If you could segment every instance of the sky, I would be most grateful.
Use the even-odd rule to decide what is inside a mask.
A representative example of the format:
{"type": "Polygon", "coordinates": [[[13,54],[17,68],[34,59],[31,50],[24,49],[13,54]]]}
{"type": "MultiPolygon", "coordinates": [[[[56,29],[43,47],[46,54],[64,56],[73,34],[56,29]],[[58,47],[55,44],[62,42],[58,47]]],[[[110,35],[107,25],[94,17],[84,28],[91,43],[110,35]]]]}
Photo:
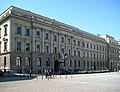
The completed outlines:
{"type": "Polygon", "coordinates": [[[73,26],[93,34],[107,34],[113,37],[117,40],[120,40],[120,0],[0,0],[0,14],[12,5],[23,9],[28,10],[35,13],[48,17],[73,26]]]}

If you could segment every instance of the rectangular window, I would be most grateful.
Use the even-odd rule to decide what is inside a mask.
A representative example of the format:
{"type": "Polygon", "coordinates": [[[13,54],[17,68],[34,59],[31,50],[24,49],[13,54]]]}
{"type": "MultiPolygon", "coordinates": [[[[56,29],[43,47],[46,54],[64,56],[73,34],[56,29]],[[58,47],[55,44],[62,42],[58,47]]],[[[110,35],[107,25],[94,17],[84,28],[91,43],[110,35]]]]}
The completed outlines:
{"type": "Polygon", "coordinates": [[[78,41],[78,46],[80,46],[80,41],[78,41]]]}
{"type": "Polygon", "coordinates": [[[54,52],[57,53],[57,47],[54,47],[54,52]]]}
{"type": "Polygon", "coordinates": [[[49,35],[50,34],[46,33],[46,40],[49,40],[49,35]]]}
{"type": "Polygon", "coordinates": [[[78,57],[80,57],[80,51],[78,51],[78,57]]]}
{"type": "Polygon", "coordinates": [[[74,42],[74,45],[76,45],[76,40],[72,41],[74,42]]]}
{"type": "Polygon", "coordinates": [[[52,40],[56,42],[57,41],[57,37],[58,36],[54,35],[54,40],[52,40]]]}
{"type": "Polygon", "coordinates": [[[76,60],[74,60],[74,67],[76,67],[76,60]]]}
{"type": "Polygon", "coordinates": [[[85,47],[85,43],[83,41],[82,46],[83,47],[85,47]]]}
{"type": "Polygon", "coordinates": [[[26,29],[26,36],[30,36],[30,29],[26,29]]]}
{"type": "Polygon", "coordinates": [[[26,51],[30,51],[30,43],[26,43],[26,51]]]}
{"type": "Polygon", "coordinates": [[[49,53],[49,46],[46,46],[46,53],[49,53]]]}
{"type": "Polygon", "coordinates": [[[74,50],[74,56],[76,56],[76,50],[74,50]]]}
{"type": "Polygon", "coordinates": [[[8,50],[7,49],[7,42],[4,42],[4,51],[8,50]]]}
{"type": "Polygon", "coordinates": [[[17,34],[22,35],[22,32],[21,27],[17,26],[17,34]]]}
{"type": "Polygon", "coordinates": [[[70,53],[68,53],[70,56],[71,53],[70,48],[68,52],[70,53]]]}
{"type": "Polygon", "coordinates": [[[89,43],[87,43],[87,48],[89,48],[89,43]]]}
{"type": "Polygon", "coordinates": [[[61,42],[64,43],[64,38],[63,36],[61,42]]]}
{"type": "Polygon", "coordinates": [[[17,40],[17,50],[21,50],[21,42],[18,42],[17,40]]]}
{"type": "Polygon", "coordinates": [[[62,53],[64,53],[64,48],[62,48],[62,53]]]}
{"type": "Polygon", "coordinates": [[[83,58],[85,58],[85,52],[83,52],[83,58]]]}
{"type": "Polygon", "coordinates": [[[36,48],[37,46],[37,52],[40,52],[40,45],[37,44],[36,48]]]}
{"type": "Polygon", "coordinates": [[[36,31],[36,38],[40,38],[40,32],[38,31],[36,31]]]}
{"type": "Polygon", "coordinates": [[[78,62],[78,66],[80,67],[80,59],[78,62]]]}
{"type": "Polygon", "coordinates": [[[92,44],[90,44],[90,49],[92,49],[92,44]]]}
{"type": "Polygon", "coordinates": [[[4,24],[4,36],[8,35],[7,34],[7,25],[8,27],[7,23],[5,26],[4,24]]]}
{"type": "Polygon", "coordinates": [[[87,52],[87,58],[89,58],[89,52],[87,52]]]}
{"type": "Polygon", "coordinates": [[[70,39],[68,37],[68,44],[70,44],[70,39]]]}

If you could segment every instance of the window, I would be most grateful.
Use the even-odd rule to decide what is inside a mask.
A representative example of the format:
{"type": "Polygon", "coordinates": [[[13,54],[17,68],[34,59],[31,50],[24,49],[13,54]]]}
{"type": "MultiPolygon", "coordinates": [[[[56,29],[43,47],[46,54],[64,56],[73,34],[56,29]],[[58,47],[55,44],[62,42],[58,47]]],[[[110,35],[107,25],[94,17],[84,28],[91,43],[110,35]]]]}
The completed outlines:
{"type": "Polygon", "coordinates": [[[92,49],[92,44],[90,44],[90,49],[92,49]]]}
{"type": "Polygon", "coordinates": [[[87,58],[89,58],[89,52],[87,52],[87,58]]]}
{"type": "Polygon", "coordinates": [[[74,45],[76,45],[76,40],[72,41],[74,42],[74,45]]]}
{"type": "Polygon", "coordinates": [[[72,60],[69,60],[69,66],[72,67],[72,60]]]}
{"type": "Polygon", "coordinates": [[[99,47],[97,45],[97,51],[99,47]]]}
{"type": "Polygon", "coordinates": [[[57,47],[54,47],[54,53],[57,53],[57,47]]]}
{"type": "Polygon", "coordinates": [[[85,52],[83,52],[83,58],[85,58],[85,52]]]}
{"type": "Polygon", "coordinates": [[[30,66],[30,58],[28,57],[26,57],[26,61],[25,64],[26,66],[30,66]]]}
{"type": "Polygon", "coordinates": [[[95,57],[95,52],[94,54],[94,59],[95,57]]]}
{"type": "Polygon", "coordinates": [[[94,48],[95,50],[95,46],[94,44],[94,48]]]}
{"type": "Polygon", "coordinates": [[[78,66],[80,67],[80,59],[78,62],[78,66]]]}
{"type": "Polygon", "coordinates": [[[64,53],[64,48],[62,48],[62,53],[64,53]]]}
{"type": "Polygon", "coordinates": [[[7,25],[8,27],[7,23],[5,26],[4,24],[4,36],[8,35],[7,34],[7,25]]]}
{"type": "Polygon", "coordinates": [[[16,66],[21,66],[21,57],[16,57],[16,66]]]}
{"type": "Polygon", "coordinates": [[[26,36],[30,36],[30,29],[26,29],[26,36]]]}
{"type": "Polygon", "coordinates": [[[57,37],[58,36],[54,35],[54,40],[52,40],[56,42],[57,41],[57,37]]]}
{"type": "Polygon", "coordinates": [[[80,57],[80,51],[78,51],[78,57],[80,57]]]}
{"type": "Polygon", "coordinates": [[[83,41],[82,46],[83,47],[85,47],[85,43],[83,41]]]}
{"type": "Polygon", "coordinates": [[[74,50],[74,56],[76,56],[76,50],[74,50]]]}
{"type": "Polygon", "coordinates": [[[70,44],[70,38],[68,38],[68,44],[70,44]]]}
{"type": "Polygon", "coordinates": [[[76,60],[74,60],[74,67],[76,67],[76,60]]]}
{"type": "Polygon", "coordinates": [[[39,52],[40,52],[40,45],[36,44],[38,45],[35,47],[37,47],[36,51],[39,52]]]}
{"type": "Polygon", "coordinates": [[[1,27],[0,29],[0,39],[1,37],[1,27]]]}
{"type": "Polygon", "coordinates": [[[26,51],[30,51],[30,43],[26,43],[26,51]]]}
{"type": "Polygon", "coordinates": [[[91,54],[91,59],[92,57],[92,52],[91,54]]]}
{"type": "Polygon", "coordinates": [[[4,42],[4,51],[8,50],[7,49],[7,42],[4,42]]]}
{"type": "Polygon", "coordinates": [[[80,41],[78,41],[78,46],[80,46],[80,41]]]}
{"type": "Polygon", "coordinates": [[[36,38],[40,38],[40,32],[38,31],[36,31],[36,38]]]}
{"type": "Polygon", "coordinates": [[[41,66],[41,58],[37,58],[37,66],[41,66]]]}
{"type": "Polygon", "coordinates": [[[6,66],[6,57],[4,57],[4,69],[6,66]]]}
{"type": "Polygon", "coordinates": [[[89,48],[89,43],[87,43],[87,48],[89,48]]]}
{"type": "Polygon", "coordinates": [[[64,43],[64,38],[63,36],[61,42],[64,43]]]}
{"type": "Polygon", "coordinates": [[[68,55],[71,55],[71,52],[69,48],[68,55]]]}
{"type": "Polygon", "coordinates": [[[46,66],[50,66],[50,59],[48,57],[46,60],[46,66]]]}
{"type": "Polygon", "coordinates": [[[46,33],[46,40],[49,40],[49,35],[50,34],[46,33]]]}
{"type": "Polygon", "coordinates": [[[22,35],[22,31],[20,26],[17,26],[17,34],[22,35]]]}
{"type": "Polygon", "coordinates": [[[17,50],[21,50],[21,42],[18,42],[17,40],[17,50]]]}
{"type": "Polygon", "coordinates": [[[49,53],[49,46],[46,46],[46,53],[49,53]]]}

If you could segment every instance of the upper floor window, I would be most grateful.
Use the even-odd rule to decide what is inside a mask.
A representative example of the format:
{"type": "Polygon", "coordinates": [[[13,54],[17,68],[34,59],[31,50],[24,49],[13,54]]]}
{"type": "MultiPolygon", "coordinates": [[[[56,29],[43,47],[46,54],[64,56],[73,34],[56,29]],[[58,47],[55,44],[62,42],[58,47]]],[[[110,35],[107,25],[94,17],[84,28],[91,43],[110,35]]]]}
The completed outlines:
{"type": "Polygon", "coordinates": [[[90,44],[90,49],[92,49],[92,44],[90,44]]]}
{"type": "Polygon", "coordinates": [[[40,38],[40,32],[38,31],[36,31],[36,38],[40,38]]]}
{"type": "Polygon", "coordinates": [[[30,29],[26,29],[26,36],[30,36],[30,29]]]}
{"type": "Polygon", "coordinates": [[[49,46],[46,46],[46,53],[49,53],[49,46]]]}
{"type": "Polygon", "coordinates": [[[62,43],[64,43],[64,37],[62,37],[61,40],[62,43]]]}
{"type": "Polygon", "coordinates": [[[30,51],[30,43],[26,43],[26,51],[30,51]]]}
{"type": "Polygon", "coordinates": [[[85,47],[85,42],[83,42],[82,45],[82,47],[85,47]]]}
{"type": "Polygon", "coordinates": [[[74,56],[76,56],[76,50],[74,50],[74,56]]]}
{"type": "Polygon", "coordinates": [[[8,50],[7,49],[7,42],[4,42],[4,51],[8,50]]]}
{"type": "Polygon", "coordinates": [[[22,31],[20,26],[17,26],[17,34],[22,35],[22,31]]]}
{"type": "Polygon", "coordinates": [[[36,47],[36,51],[39,52],[40,52],[40,45],[37,44],[36,47]]]}
{"type": "Polygon", "coordinates": [[[18,42],[17,40],[17,50],[21,50],[21,42],[18,42]]]}
{"type": "Polygon", "coordinates": [[[68,55],[72,54],[71,53],[70,49],[69,48],[68,55]]]}
{"type": "Polygon", "coordinates": [[[72,41],[74,42],[74,45],[76,45],[76,40],[72,41]]]}
{"type": "Polygon", "coordinates": [[[4,24],[4,36],[8,35],[7,34],[7,25],[8,27],[7,23],[5,26],[4,24]]]}
{"type": "Polygon", "coordinates": [[[80,51],[78,51],[78,57],[80,57],[80,51]]]}
{"type": "Polygon", "coordinates": [[[21,57],[16,57],[16,66],[21,66],[21,57]]]}
{"type": "Polygon", "coordinates": [[[54,36],[54,40],[56,43],[57,39],[57,36],[55,34],[54,36]]]}
{"type": "Polygon", "coordinates": [[[68,44],[70,44],[70,38],[68,38],[68,44]]]}
{"type": "Polygon", "coordinates": [[[78,46],[80,46],[80,41],[78,41],[78,46]]]}
{"type": "Polygon", "coordinates": [[[89,43],[87,43],[87,48],[89,48],[89,43]]]}
{"type": "Polygon", "coordinates": [[[49,35],[50,34],[46,33],[46,40],[49,40],[49,35]]]}
{"type": "Polygon", "coordinates": [[[0,39],[1,37],[1,27],[0,29],[0,39]]]}

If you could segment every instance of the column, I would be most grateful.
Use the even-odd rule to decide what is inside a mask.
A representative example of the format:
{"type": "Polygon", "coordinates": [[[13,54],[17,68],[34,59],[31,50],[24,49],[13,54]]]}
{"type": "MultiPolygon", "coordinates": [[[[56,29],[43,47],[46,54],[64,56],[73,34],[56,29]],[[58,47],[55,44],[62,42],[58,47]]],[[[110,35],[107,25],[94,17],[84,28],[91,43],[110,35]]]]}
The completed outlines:
{"type": "Polygon", "coordinates": [[[45,36],[44,32],[45,33],[43,29],[42,30],[41,34],[42,32],[42,43],[41,50],[43,54],[44,52],[44,34],[45,36]]]}
{"type": "Polygon", "coordinates": [[[67,51],[67,36],[65,34],[65,53],[69,53],[67,51]]]}
{"type": "Polygon", "coordinates": [[[60,34],[58,32],[58,52],[61,53],[60,41],[60,34]]]}
{"type": "Polygon", "coordinates": [[[53,34],[50,30],[50,52],[52,55],[53,51],[53,34]]]}

